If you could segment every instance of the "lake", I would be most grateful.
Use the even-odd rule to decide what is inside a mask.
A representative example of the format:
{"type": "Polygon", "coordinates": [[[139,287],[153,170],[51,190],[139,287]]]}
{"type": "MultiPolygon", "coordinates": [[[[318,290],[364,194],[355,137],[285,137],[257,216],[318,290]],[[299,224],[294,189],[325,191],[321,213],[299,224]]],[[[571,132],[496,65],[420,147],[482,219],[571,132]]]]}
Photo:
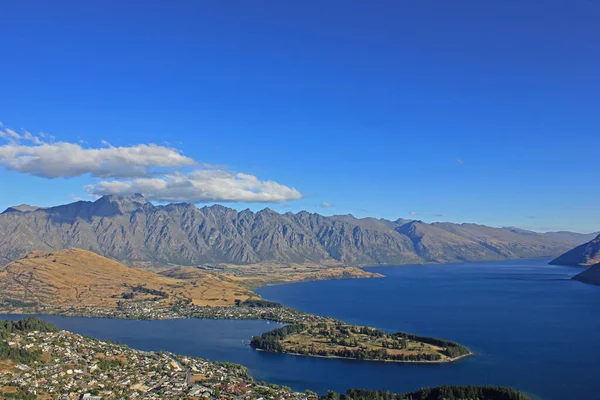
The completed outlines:
{"type": "Polygon", "coordinates": [[[351,323],[374,326],[387,331],[402,331],[454,340],[469,347],[476,355],[455,363],[438,365],[385,363],[303,357],[253,351],[247,344],[251,336],[282,325],[263,321],[198,320],[138,321],[49,316],[42,317],[64,329],[96,337],[120,342],[142,350],[163,350],[246,365],[255,379],[289,386],[298,390],[310,389],[322,393],[329,389],[343,391],[352,386],[401,392],[445,384],[487,384],[512,386],[527,393],[535,399],[561,400],[569,398],[595,399],[600,391],[600,382],[597,378],[600,347],[594,336],[600,331],[600,319],[596,318],[600,305],[600,287],[569,280],[582,268],[547,265],[548,259],[514,261],[372,268],[368,270],[387,275],[382,279],[320,281],[266,287],[256,290],[264,297],[307,312],[334,317],[351,323]]]}

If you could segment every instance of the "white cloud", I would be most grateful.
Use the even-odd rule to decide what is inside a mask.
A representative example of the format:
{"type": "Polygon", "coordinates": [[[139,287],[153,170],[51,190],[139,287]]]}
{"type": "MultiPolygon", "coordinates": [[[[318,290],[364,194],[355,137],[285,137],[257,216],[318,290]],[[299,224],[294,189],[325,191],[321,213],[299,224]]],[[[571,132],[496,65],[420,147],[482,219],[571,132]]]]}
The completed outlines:
{"type": "Polygon", "coordinates": [[[410,215],[412,216],[416,216],[418,213],[415,211],[410,211],[410,215]]]}
{"type": "Polygon", "coordinates": [[[43,143],[33,146],[13,142],[0,147],[0,165],[10,170],[46,178],[71,177],[86,175],[103,178],[112,177],[134,177],[151,176],[153,168],[171,168],[194,165],[194,160],[184,156],[176,150],[151,144],[147,145],[143,144],[127,147],[84,148],[77,144],[64,142],[50,143],[43,143]]]}
{"type": "Polygon", "coordinates": [[[457,158],[457,163],[461,165],[465,164],[464,163],[462,159],[461,158],[457,158]]]}
{"type": "Polygon", "coordinates": [[[37,137],[33,135],[29,132],[25,130],[24,129],[21,139],[29,141],[31,141],[35,144],[38,145],[40,145],[44,143],[37,137]]]}
{"type": "Polygon", "coordinates": [[[326,208],[334,207],[334,205],[330,203],[326,202],[322,202],[321,201],[320,206],[326,208]]]}
{"type": "MultiPolygon", "coordinates": [[[[8,128],[4,128],[4,130],[0,129],[0,137],[4,137],[4,138],[9,140],[9,142],[13,144],[18,143],[21,141],[30,141],[37,145],[42,144],[42,141],[37,137],[25,130],[20,134],[13,130],[8,128]]],[[[0,122],[0,128],[4,127],[0,122]]]]}
{"type": "Polygon", "coordinates": [[[8,170],[50,179],[84,176],[95,178],[111,179],[90,184],[85,187],[86,192],[94,197],[111,194],[126,195],[141,193],[150,200],[163,201],[190,202],[195,203],[212,201],[231,202],[257,202],[278,203],[302,198],[302,194],[294,188],[269,180],[260,180],[255,176],[238,172],[228,171],[227,167],[198,162],[181,154],[177,149],[153,144],[141,144],[124,147],[115,147],[106,141],[102,141],[102,147],[94,148],[82,147],[83,143],[53,142],[54,136],[40,133],[39,138],[24,130],[21,135],[7,128],[2,128],[0,135],[8,143],[0,147],[0,166],[8,170]],[[196,169],[190,172],[179,170],[192,166],[196,169]]]}
{"type": "Polygon", "coordinates": [[[7,136],[13,139],[21,139],[21,136],[13,130],[6,128],[5,131],[6,136],[7,136]]]}
{"type": "Polygon", "coordinates": [[[82,197],[72,194],[70,194],[71,199],[74,201],[83,201],[84,199],[82,197]]]}
{"type": "Polygon", "coordinates": [[[124,181],[103,181],[86,187],[86,191],[90,194],[100,196],[109,194],[126,195],[141,193],[150,200],[173,202],[189,202],[196,203],[213,201],[228,202],[268,202],[275,203],[301,199],[302,195],[298,190],[272,181],[262,181],[252,175],[219,170],[210,170],[204,169],[194,171],[188,174],[178,173],[178,172],[155,178],[143,178],[124,181]]]}

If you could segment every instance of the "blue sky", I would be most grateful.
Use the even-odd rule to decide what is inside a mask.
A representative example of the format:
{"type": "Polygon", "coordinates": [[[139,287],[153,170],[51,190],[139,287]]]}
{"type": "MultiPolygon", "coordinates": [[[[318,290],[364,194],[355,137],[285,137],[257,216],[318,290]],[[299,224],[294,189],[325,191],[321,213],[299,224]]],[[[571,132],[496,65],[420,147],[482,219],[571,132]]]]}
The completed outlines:
{"type": "Polygon", "coordinates": [[[496,226],[517,226],[541,231],[567,229],[585,232],[600,230],[599,194],[600,64],[600,3],[593,1],[337,1],[224,1],[135,1],[131,2],[31,1],[5,3],[1,8],[0,119],[4,124],[0,144],[0,209],[16,204],[54,205],[109,192],[125,193],[142,187],[156,200],[188,199],[201,204],[223,203],[239,209],[269,207],[280,212],[307,210],[320,213],[481,223],[496,226]]]}

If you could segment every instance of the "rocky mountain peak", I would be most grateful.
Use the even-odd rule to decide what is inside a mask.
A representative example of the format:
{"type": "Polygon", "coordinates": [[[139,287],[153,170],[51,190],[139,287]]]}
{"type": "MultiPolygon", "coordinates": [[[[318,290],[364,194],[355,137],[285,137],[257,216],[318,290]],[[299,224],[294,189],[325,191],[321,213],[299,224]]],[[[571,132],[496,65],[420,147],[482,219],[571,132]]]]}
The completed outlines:
{"type": "Polygon", "coordinates": [[[21,212],[25,213],[28,212],[32,212],[40,208],[40,207],[28,205],[29,204],[20,204],[22,205],[8,207],[3,213],[17,212],[21,212]]]}
{"type": "Polygon", "coordinates": [[[142,194],[135,194],[130,196],[108,195],[103,196],[94,202],[92,209],[93,209],[92,214],[98,216],[110,216],[118,214],[128,214],[139,210],[143,210],[149,207],[154,207],[151,203],[146,200],[142,194]]]}
{"type": "Polygon", "coordinates": [[[258,212],[257,214],[270,215],[280,215],[279,213],[275,211],[268,207],[266,207],[258,212]]]}

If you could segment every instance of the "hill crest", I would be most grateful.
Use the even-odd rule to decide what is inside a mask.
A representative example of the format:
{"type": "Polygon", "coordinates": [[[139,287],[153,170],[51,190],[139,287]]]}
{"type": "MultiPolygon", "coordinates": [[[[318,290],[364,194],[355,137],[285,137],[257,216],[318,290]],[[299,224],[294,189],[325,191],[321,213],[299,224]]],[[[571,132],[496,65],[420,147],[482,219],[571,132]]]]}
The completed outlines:
{"type": "Polygon", "coordinates": [[[600,263],[600,234],[596,238],[586,243],[576,247],[568,251],[550,262],[550,264],[561,265],[580,266],[589,267],[600,263]]]}
{"type": "Polygon", "coordinates": [[[33,251],[25,257],[10,263],[0,268],[0,296],[11,299],[37,303],[41,305],[91,307],[110,309],[117,308],[119,302],[138,300],[156,300],[166,308],[179,300],[190,300],[197,305],[230,305],[235,303],[235,299],[245,300],[256,295],[229,279],[208,273],[185,280],[160,275],[150,271],[132,268],[115,261],[86,250],[72,248],[52,251],[33,251]]]}

